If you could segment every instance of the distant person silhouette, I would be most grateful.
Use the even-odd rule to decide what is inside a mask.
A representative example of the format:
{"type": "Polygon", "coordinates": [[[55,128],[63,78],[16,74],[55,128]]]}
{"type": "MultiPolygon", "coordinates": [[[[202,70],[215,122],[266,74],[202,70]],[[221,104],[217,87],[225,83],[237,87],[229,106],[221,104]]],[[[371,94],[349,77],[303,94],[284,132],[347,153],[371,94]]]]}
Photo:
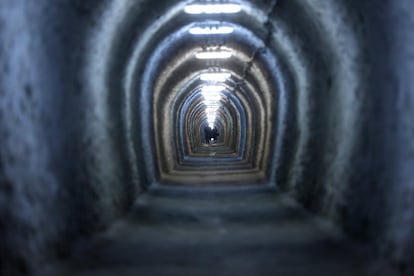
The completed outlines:
{"type": "Polygon", "coordinates": [[[211,140],[212,138],[215,144],[217,142],[217,138],[219,135],[217,128],[215,126],[211,129],[210,138],[211,140]]]}

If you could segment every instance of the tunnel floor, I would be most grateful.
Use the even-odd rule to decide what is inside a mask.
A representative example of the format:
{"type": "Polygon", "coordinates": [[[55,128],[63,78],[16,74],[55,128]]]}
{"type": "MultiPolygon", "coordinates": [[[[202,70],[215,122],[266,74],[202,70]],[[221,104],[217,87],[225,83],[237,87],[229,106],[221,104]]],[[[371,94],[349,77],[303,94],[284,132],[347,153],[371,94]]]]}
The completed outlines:
{"type": "Polygon", "coordinates": [[[155,190],[139,196],[129,216],[117,222],[104,233],[94,238],[90,244],[83,243],[74,253],[72,259],[41,275],[238,275],[381,275],[374,272],[375,266],[363,247],[347,240],[336,227],[324,220],[308,213],[288,196],[265,188],[250,189],[240,189],[230,192],[225,190],[177,189],[168,188],[155,190]]]}

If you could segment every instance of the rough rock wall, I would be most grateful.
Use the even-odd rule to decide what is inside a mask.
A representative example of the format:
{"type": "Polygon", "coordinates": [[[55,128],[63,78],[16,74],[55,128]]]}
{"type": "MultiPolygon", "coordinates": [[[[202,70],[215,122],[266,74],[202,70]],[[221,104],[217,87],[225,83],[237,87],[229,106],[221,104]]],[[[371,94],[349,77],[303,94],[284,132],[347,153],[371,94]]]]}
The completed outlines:
{"type": "Polygon", "coordinates": [[[374,242],[377,249],[399,266],[400,270],[408,275],[414,273],[414,194],[414,141],[414,124],[412,119],[414,115],[414,78],[414,49],[410,46],[414,41],[414,20],[410,12],[414,9],[413,1],[386,1],[380,4],[376,1],[351,1],[352,7],[357,10],[358,19],[357,26],[364,37],[364,60],[369,66],[366,72],[367,89],[361,92],[361,100],[364,104],[359,118],[362,124],[358,142],[355,148],[352,161],[352,176],[349,181],[349,189],[346,194],[348,207],[344,209],[342,215],[346,228],[362,238],[366,238],[374,242]]]}
{"type": "Polygon", "coordinates": [[[0,3],[0,275],[12,275],[27,272],[48,261],[50,257],[66,254],[75,238],[93,233],[126,211],[138,189],[137,183],[133,181],[131,166],[129,166],[121,113],[122,107],[120,101],[107,103],[116,91],[94,89],[103,79],[109,87],[112,81],[105,77],[105,70],[85,72],[88,60],[85,55],[90,51],[86,42],[90,31],[97,26],[104,1],[45,1],[5,0],[0,3]]]}
{"type": "MultiPolygon", "coordinates": [[[[322,1],[279,1],[281,12],[274,17],[276,21],[283,16],[293,24],[297,22],[290,31],[292,37],[297,36],[299,41],[298,54],[310,67],[311,87],[295,88],[292,97],[297,99],[290,108],[295,114],[289,119],[285,142],[285,155],[281,155],[283,161],[282,170],[277,173],[280,186],[292,192],[306,207],[331,217],[355,237],[370,242],[381,255],[389,258],[405,273],[413,273],[414,253],[414,184],[413,177],[414,159],[413,154],[414,124],[412,120],[414,107],[413,78],[414,62],[413,57],[414,21],[411,15],[414,5],[411,1],[339,1],[326,3],[322,1]]],[[[300,80],[300,76],[293,79],[300,80]]]]}

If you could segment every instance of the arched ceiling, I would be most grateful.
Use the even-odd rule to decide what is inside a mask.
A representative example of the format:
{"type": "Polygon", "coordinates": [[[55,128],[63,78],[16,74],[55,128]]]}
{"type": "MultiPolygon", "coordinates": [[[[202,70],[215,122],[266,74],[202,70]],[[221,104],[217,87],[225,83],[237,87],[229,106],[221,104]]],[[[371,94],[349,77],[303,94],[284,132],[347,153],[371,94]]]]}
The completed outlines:
{"type": "MultiPolygon", "coordinates": [[[[343,23],[348,16],[346,7],[339,2],[317,5],[311,1],[234,1],[230,3],[240,6],[239,13],[189,14],[184,11],[191,4],[214,5],[229,3],[224,1],[182,1],[177,3],[158,1],[146,9],[147,2],[106,3],[105,22],[96,25],[103,37],[93,36],[93,52],[89,53],[89,66],[98,68],[102,63],[107,64],[103,82],[118,88],[122,96],[124,121],[130,158],[150,183],[203,185],[236,184],[277,184],[278,179],[290,179],[282,185],[294,185],[302,180],[306,173],[302,169],[309,160],[306,156],[319,156],[318,148],[324,148],[323,140],[315,140],[310,133],[320,128],[320,133],[327,131],[338,134],[346,130],[353,122],[358,105],[355,101],[355,92],[360,82],[358,76],[358,46],[356,36],[343,23]],[[205,144],[204,124],[213,124],[214,119],[220,135],[216,144],[205,144]],[[231,74],[227,79],[213,82],[200,79],[204,73],[221,72],[231,74]],[[222,86],[213,102],[207,103],[203,90],[210,86],[222,86]],[[217,31],[219,27],[233,28],[224,34],[195,35],[194,32],[206,27],[217,31]],[[226,58],[200,59],[196,55],[219,51],[232,55],[226,58]],[[348,113],[344,116],[324,117],[333,110],[348,113]],[[284,167],[295,168],[295,172],[291,172],[284,167]],[[351,104],[354,109],[346,109],[351,104]]],[[[352,144],[351,138],[349,143],[333,146],[347,159],[346,155],[352,144]]],[[[89,68],[93,73],[99,69],[89,68]]]]}
{"type": "MultiPolygon", "coordinates": [[[[232,5],[241,9],[239,13],[189,14],[184,11],[191,5],[181,5],[169,21],[167,34],[158,41],[147,63],[141,90],[153,91],[145,105],[151,105],[152,122],[154,129],[154,144],[148,147],[155,149],[154,164],[159,181],[163,183],[197,184],[232,183],[264,183],[266,179],[268,164],[271,160],[269,153],[273,152],[272,131],[277,129],[277,100],[283,92],[277,78],[278,63],[276,54],[266,46],[266,27],[259,19],[267,18],[265,13],[258,17],[252,10],[259,11],[249,4],[236,3],[232,5]],[[217,125],[220,137],[215,144],[205,144],[203,125],[217,125]],[[203,73],[228,73],[230,77],[220,80],[202,80],[203,73]],[[219,30],[224,27],[232,30],[224,34],[195,34],[192,32],[208,29],[219,30]],[[200,54],[213,54],[229,54],[231,57],[201,59],[196,56],[200,54]],[[216,96],[214,100],[206,103],[206,94],[216,96]]],[[[220,2],[200,3],[201,7],[222,5],[220,2]]]]}

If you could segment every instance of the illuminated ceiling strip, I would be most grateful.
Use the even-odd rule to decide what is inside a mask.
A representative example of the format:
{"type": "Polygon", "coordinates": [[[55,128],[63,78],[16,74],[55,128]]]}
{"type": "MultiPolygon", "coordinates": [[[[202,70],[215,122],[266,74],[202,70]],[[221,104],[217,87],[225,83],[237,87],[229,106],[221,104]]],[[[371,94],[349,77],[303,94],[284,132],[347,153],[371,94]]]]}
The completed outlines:
{"type": "Polygon", "coordinates": [[[206,91],[202,92],[202,96],[204,97],[205,101],[212,102],[217,102],[221,100],[222,98],[222,94],[218,92],[204,92],[206,91]]]}
{"type": "Polygon", "coordinates": [[[225,86],[221,85],[206,85],[208,86],[203,86],[202,89],[202,93],[212,93],[216,92],[214,93],[223,92],[221,91],[225,90],[225,86]]]}
{"type": "Polygon", "coordinates": [[[204,102],[202,102],[206,105],[218,105],[220,100],[222,99],[222,96],[220,95],[203,95],[204,99],[204,102]]]}
{"type": "Polygon", "coordinates": [[[197,59],[226,59],[231,57],[232,55],[232,53],[228,51],[212,51],[210,52],[199,52],[195,55],[197,59]]]}
{"type": "Polygon", "coordinates": [[[200,75],[200,80],[204,81],[208,81],[223,82],[230,78],[231,77],[231,73],[225,73],[219,72],[217,73],[204,73],[200,75]]]}
{"type": "Polygon", "coordinates": [[[241,11],[241,6],[238,4],[194,4],[192,5],[187,5],[184,9],[185,13],[190,14],[204,14],[202,13],[209,14],[230,13],[237,13],[241,11]]]}
{"type": "Polygon", "coordinates": [[[218,27],[194,27],[190,29],[189,28],[189,33],[195,35],[205,35],[224,34],[229,34],[233,32],[235,30],[231,27],[225,26],[220,26],[218,27]]]}
{"type": "Polygon", "coordinates": [[[208,115],[214,116],[212,115],[216,116],[217,112],[217,109],[218,111],[219,107],[213,107],[210,106],[206,107],[205,113],[208,115]]]}

